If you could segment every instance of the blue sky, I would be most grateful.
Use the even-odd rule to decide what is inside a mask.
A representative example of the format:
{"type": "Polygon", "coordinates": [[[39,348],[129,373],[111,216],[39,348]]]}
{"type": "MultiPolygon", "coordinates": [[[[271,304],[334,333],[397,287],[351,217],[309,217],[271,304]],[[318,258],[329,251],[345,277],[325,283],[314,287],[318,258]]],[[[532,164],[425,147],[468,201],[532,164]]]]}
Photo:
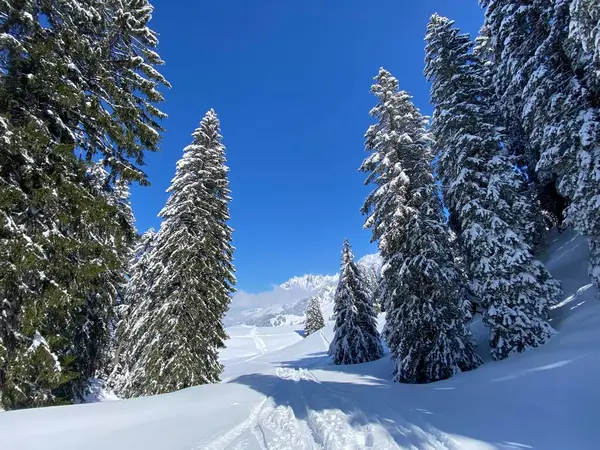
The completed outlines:
{"type": "Polygon", "coordinates": [[[139,231],[160,225],[157,214],[163,206],[176,164],[204,113],[213,107],[220,118],[229,162],[232,197],[231,209],[238,288],[248,292],[264,291],[296,274],[337,272],[342,241],[348,236],[358,257],[376,251],[359,210],[369,189],[363,186],[364,174],[356,171],[365,156],[362,137],[371,122],[368,113],[375,101],[368,91],[381,65],[398,77],[401,88],[411,93],[418,108],[430,115],[429,88],[423,76],[423,39],[428,18],[435,12],[451,17],[464,32],[476,33],[484,18],[476,0],[369,1],[365,0],[245,0],[204,1],[192,0],[154,0],[155,12],[150,26],[160,34],[159,52],[167,64],[161,70],[173,86],[166,94],[162,109],[169,115],[160,153],[148,155],[146,169],[153,186],[133,189],[132,201],[139,231]]]}

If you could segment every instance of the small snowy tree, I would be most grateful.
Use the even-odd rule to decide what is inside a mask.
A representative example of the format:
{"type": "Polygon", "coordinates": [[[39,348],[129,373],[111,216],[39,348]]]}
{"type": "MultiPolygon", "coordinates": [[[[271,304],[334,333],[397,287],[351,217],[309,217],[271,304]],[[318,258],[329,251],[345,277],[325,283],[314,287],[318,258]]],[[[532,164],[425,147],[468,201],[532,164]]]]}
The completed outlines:
{"type": "Polygon", "coordinates": [[[343,243],[341,272],[334,299],[334,312],[335,322],[333,339],[330,344],[329,353],[335,364],[356,364],[375,360],[382,357],[383,351],[377,326],[376,315],[363,282],[360,271],[354,262],[354,258],[348,239],[343,243]]]}
{"type": "Polygon", "coordinates": [[[325,325],[324,320],[319,303],[318,297],[311,297],[308,303],[306,314],[305,327],[305,337],[313,333],[322,329],[325,325]]]}
{"type": "Polygon", "coordinates": [[[494,359],[501,359],[520,351],[543,344],[554,333],[547,321],[549,306],[557,301],[561,293],[558,282],[552,278],[542,263],[532,257],[516,216],[523,203],[519,198],[519,182],[510,157],[500,146],[493,109],[489,104],[488,86],[478,57],[470,52],[472,45],[468,35],[461,34],[447,18],[434,15],[429,22],[426,39],[426,75],[432,83],[431,97],[435,110],[431,128],[439,158],[439,173],[447,205],[457,217],[460,224],[459,242],[465,256],[465,263],[470,276],[472,289],[485,309],[484,321],[490,329],[490,342],[494,359]]]}
{"type": "Polygon", "coordinates": [[[221,141],[219,122],[214,111],[210,110],[202,120],[199,127],[193,134],[193,143],[185,148],[183,158],[178,162],[176,174],[168,191],[170,196],[160,215],[164,219],[148,262],[151,282],[147,304],[139,304],[142,316],[142,342],[147,342],[136,359],[134,369],[129,375],[129,387],[124,393],[129,396],[159,394],[201,384],[218,382],[222,367],[218,360],[218,349],[223,348],[226,337],[222,319],[228,308],[235,281],[232,262],[233,254],[231,239],[232,230],[227,224],[229,217],[229,187],[224,147],[221,141]]]}
{"type": "Polygon", "coordinates": [[[384,264],[381,293],[387,314],[384,335],[395,362],[394,380],[402,382],[423,383],[448,378],[457,372],[473,369],[480,364],[467,324],[466,302],[460,296],[460,273],[455,264],[450,240],[451,234],[444,220],[442,206],[432,173],[430,143],[426,130],[426,120],[412,103],[411,98],[406,92],[398,91],[398,82],[388,71],[381,69],[371,90],[379,102],[370,112],[377,121],[366,133],[366,150],[371,153],[362,164],[361,171],[368,173],[367,183],[374,183],[376,187],[366,200],[363,211],[367,216],[366,226],[373,230],[373,239],[377,239],[384,264]]]}

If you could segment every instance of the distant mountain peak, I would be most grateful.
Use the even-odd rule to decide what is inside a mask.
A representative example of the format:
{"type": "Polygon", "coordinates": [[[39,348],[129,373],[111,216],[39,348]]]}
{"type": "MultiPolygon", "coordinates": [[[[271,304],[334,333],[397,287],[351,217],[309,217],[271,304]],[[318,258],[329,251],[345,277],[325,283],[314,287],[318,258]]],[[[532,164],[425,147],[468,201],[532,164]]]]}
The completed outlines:
{"type": "Polygon", "coordinates": [[[286,290],[299,289],[306,291],[308,293],[316,292],[325,286],[337,283],[339,275],[319,275],[307,274],[305,275],[291,278],[287,281],[281,284],[279,287],[286,290]]]}
{"type": "MultiPolygon", "coordinates": [[[[261,303],[259,307],[237,310],[234,315],[230,309],[227,319],[227,325],[242,324],[254,326],[262,326],[295,325],[304,323],[304,317],[309,298],[314,296],[318,299],[324,316],[327,321],[333,317],[334,296],[340,274],[330,275],[325,275],[305,274],[307,275],[293,277],[276,287],[273,291],[268,293],[269,297],[278,300],[271,303],[261,303]],[[285,297],[286,301],[279,301],[285,297]]],[[[381,257],[377,254],[368,254],[358,260],[357,264],[363,275],[364,280],[369,290],[373,291],[378,282],[381,271],[381,257]]]]}
{"type": "Polygon", "coordinates": [[[359,265],[367,267],[380,267],[382,264],[382,259],[380,254],[379,253],[375,253],[373,254],[368,254],[359,259],[357,263],[359,265]]]}

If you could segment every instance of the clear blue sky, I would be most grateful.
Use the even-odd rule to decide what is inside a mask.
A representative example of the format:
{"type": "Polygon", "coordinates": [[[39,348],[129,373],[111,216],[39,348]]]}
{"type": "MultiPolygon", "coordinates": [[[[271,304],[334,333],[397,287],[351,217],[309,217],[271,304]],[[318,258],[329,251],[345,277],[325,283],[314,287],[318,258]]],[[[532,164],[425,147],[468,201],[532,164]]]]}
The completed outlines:
{"type": "Polygon", "coordinates": [[[232,197],[231,209],[238,288],[250,292],[264,291],[290,277],[307,273],[334,273],[338,270],[341,245],[345,236],[350,239],[357,257],[375,251],[359,210],[368,191],[363,185],[364,175],[356,171],[364,157],[363,135],[371,122],[368,113],[375,101],[368,91],[381,65],[398,77],[401,89],[408,90],[424,113],[431,114],[427,84],[423,76],[424,36],[427,20],[434,11],[454,19],[460,28],[475,35],[484,18],[476,0],[371,1],[367,0],[248,0],[242,1],[154,0],[155,12],[150,26],[160,34],[159,52],[166,63],[161,70],[174,87],[165,92],[166,100],[161,107],[168,115],[161,153],[148,155],[146,170],[153,186],[133,189],[132,201],[139,231],[159,226],[158,214],[168,196],[165,192],[175,171],[175,164],[205,112],[213,107],[220,118],[229,162],[232,197]]]}

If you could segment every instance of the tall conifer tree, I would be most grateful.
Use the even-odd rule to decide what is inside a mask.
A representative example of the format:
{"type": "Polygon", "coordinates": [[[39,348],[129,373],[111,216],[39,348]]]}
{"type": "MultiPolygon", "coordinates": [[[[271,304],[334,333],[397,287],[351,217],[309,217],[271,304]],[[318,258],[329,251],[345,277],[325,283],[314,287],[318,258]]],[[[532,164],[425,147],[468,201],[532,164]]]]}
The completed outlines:
{"type": "Polygon", "coordinates": [[[541,180],[556,179],[559,193],[569,199],[568,206],[564,212],[565,222],[587,238],[590,246],[590,261],[589,272],[593,283],[600,288],[600,195],[600,108],[598,87],[595,81],[593,67],[583,58],[580,64],[574,63],[572,50],[574,45],[568,38],[568,29],[570,21],[570,1],[557,0],[552,11],[550,32],[531,62],[536,68],[536,72],[528,82],[523,94],[526,104],[523,113],[524,122],[533,142],[542,149],[536,169],[541,180]]]}
{"type": "Polygon", "coordinates": [[[502,359],[513,353],[543,344],[554,332],[547,321],[549,306],[558,300],[561,293],[558,283],[549,274],[543,264],[532,257],[529,246],[519,228],[519,180],[510,157],[501,147],[494,116],[494,109],[490,107],[487,82],[482,64],[471,51],[472,44],[468,36],[459,32],[448,19],[434,15],[429,22],[426,39],[426,75],[432,83],[431,96],[435,108],[432,131],[439,158],[439,173],[448,207],[456,214],[461,225],[459,237],[474,292],[485,309],[484,320],[491,332],[490,340],[493,358],[502,359]]]}
{"type": "MultiPolygon", "coordinates": [[[[492,61],[489,80],[490,84],[490,104],[496,107],[497,122],[503,129],[503,146],[512,155],[517,157],[515,162],[527,176],[531,192],[541,203],[542,209],[524,219],[530,223],[536,223],[536,217],[547,217],[552,225],[561,224],[564,219],[563,212],[567,201],[557,188],[557,177],[540,177],[536,167],[544,147],[532,135],[536,130],[531,120],[524,120],[524,114],[530,112],[533,104],[530,94],[525,93],[530,82],[546,78],[551,80],[540,71],[536,59],[545,58],[541,49],[551,33],[551,25],[553,20],[552,2],[544,0],[535,0],[525,3],[520,0],[480,0],[481,5],[486,8],[486,19],[483,29],[487,37],[486,54],[477,56],[488,58],[492,61]]],[[[538,89],[533,95],[538,96],[551,95],[538,89]]],[[[535,240],[529,243],[539,243],[540,234],[538,233],[535,240]]]]}
{"type": "Polygon", "coordinates": [[[157,44],[156,36],[147,26],[152,10],[147,0],[123,1],[76,0],[45,2],[25,2],[9,0],[0,3],[0,46],[2,50],[0,90],[0,225],[0,263],[1,340],[5,349],[0,369],[3,378],[2,397],[7,409],[73,401],[79,396],[89,377],[96,376],[104,360],[107,317],[89,320],[111,312],[115,298],[115,276],[120,277],[124,266],[118,247],[133,233],[127,222],[115,220],[119,210],[97,186],[87,170],[97,154],[104,160],[108,174],[105,187],[114,189],[116,180],[147,182],[141,169],[144,151],[157,149],[160,138],[158,120],[165,116],[154,105],[163,99],[157,88],[166,82],[156,69],[162,62],[154,49],[157,44]],[[46,362],[31,364],[29,358],[38,358],[46,362]],[[92,336],[104,336],[99,342],[91,342],[92,336]],[[81,327],[93,323],[94,330],[81,327]]]}
{"type": "Polygon", "coordinates": [[[499,92],[504,92],[504,96],[498,96],[502,110],[522,126],[527,145],[525,149],[533,176],[543,184],[555,184],[557,193],[568,200],[568,205],[563,212],[565,222],[587,237],[590,245],[590,275],[595,285],[600,286],[600,215],[597,210],[600,200],[600,109],[598,102],[598,87],[593,54],[595,50],[589,46],[589,38],[597,24],[591,25],[598,8],[591,5],[584,5],[585,11],[579,10],[583,3],[566,0],[547,1],[535,0],[526,4],[516,0],[487,0],[481,2],[486,8],[486,21],[491,33],[495,61],[494,70],[494,84],[499,92]]]}
{"type": "Polygon", "coordinates": [[[223,317],[229,306],[230,297],[234,290],[232,230],[229,226],[229,187],[224,147],[221,141],[219,119],[211,109],[202,120],[199,127],[193,134],[193,143],[185,148],[183,158],[178,162],[176,174],[168,191],[170,195],[160,215],[164,219],[149,258],[148,270],[151,281],[148,297],[148,305],[141,305],[143,325],[134,324],[131,329],[140,331],[147,343],[141,348],[129,381],[130,388],[124,392],[129,396],[159,394],[201,384],[218,382],[222,367],[218,360],[218,352],[227,337],[222,322],[223,317]]]}
{"type": "Polygon", "coordinates": [[[521,159],[520,164],[526,168],[530,178],[535,178],[535,167],[539,158],[540,148],[531,144],[528,134],[522,127],[521,113],[524,103],[522,92],[535,70],[532,59],[548,35],[551,18],[551,2],[544,0],[535,0],[524,3],[520,0],[480,0],[481,5],[486,8],[485,30],[489,35],[489,53],[493,61],[492,85],[490,87],[498,106],[497,112],[500,116],[500,124],[506,129],[505,144],[511,153],[516,154],[521,159]]]}
{"type": "Polygon", "coordinates": [[[373,239],[379,241],[379,247],[384,264],[382,293],[387,313],[384,335],[396,364],[394,379],[401,382],[424,383],[447,378],[460,371],[476,368],[481,362],[474,350],[474,344],[467,324],[468,314],[465,300],[461,298],[461,274],[455,263],[450,240],[451,234],[444,220],[442,207],[432,173],[431,143],[426,131],[426,120],[412,103],[409,94],[398,90],[398,82],[388,71],[381,69],[371,90],[379,101],[370,114],[378,121],[366,132],[366,149],[371,153],[362,164],[361,170],[368,173],[367,183],[375,183],[375,188],[366,201],[362,211],[368,215],[366,226],[373,230],[373,239]]]}
{"type": "Polygon", "coordinates": [[[122,303],[118,306],[117,315],[118,321],[115,327],[115,337],[113,363],[108,381],[110,387],[120,394],[126,397],[131,396],[129,392],[135,392],[142,387],[132,385],[132,373],[136,370],[138,361],[144,348],[148,345],[152,338],[152,331],[149,326],[151,300],[150,293],[152,281],[149,269],[151,253],[156,243],[156,233],[153,228],[140,235],[138,239],[128,262],[128,272],[129,279],[124,291],[122,303]]]}

